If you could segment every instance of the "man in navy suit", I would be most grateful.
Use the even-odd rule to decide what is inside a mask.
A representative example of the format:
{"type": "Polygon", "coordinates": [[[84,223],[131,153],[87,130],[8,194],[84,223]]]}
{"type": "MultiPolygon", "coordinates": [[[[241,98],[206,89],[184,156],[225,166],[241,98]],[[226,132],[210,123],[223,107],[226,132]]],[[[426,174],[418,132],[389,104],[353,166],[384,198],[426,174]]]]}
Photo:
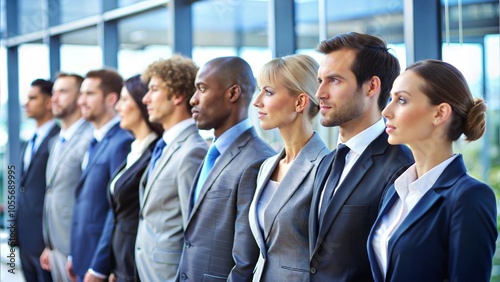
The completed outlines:
{"type": "Polygon", "coordinates": [[[115,171],[125,159],[130,149],[130,145],[134,137],[128,132],[119,127],[119,118],[114,111],[114,107],[119,98],[119,94],[123,85],[122,77],[115,70],[105,69],[88,72],[81,86],[81,95],[78,101],[83,117],[94,125],[93,138],[82,164],[83,170],[81,178],[75,189],[75,201],[73,214],[70,247],[70,257],[66,267],[66,271],[71,280],[86,281],[104,281],[111,271],[110,255],[108,248],[97,248],[107,216],[113,216],[107,199],[107,186],[115,171]],[[98,249],[107,251],[97,252],[98,249]]]}
{"type": "Polygon", "coordinates": [[[323,159],[318,168],[315,181],[310,217],[310,281],[369,281],[373,280],[366,250],[366,241],[371,227],[377,216],[381,199],[386,187],[398,169],[412,162],[411,152],[404,146],[392,146],[388,144],[381,112],[387,103],[392,83],[399,74],[400,68],[397,59],[389,53],[385,42],[379,38],[366,34],[350,33],[338,35],[320,43],[317,50],[325,55],[318,71],[318,80],[320,84],[316,97],[320,100],[321,124],[328,127],[339,126],[338,148],[323,159]],[[335,159],[335,169],[332,168],[335,159]]]}
{"type": "Polygon", "coordinates": [[[20,253],[21,264],[24,275],[27,281],[52,281],[50,272],[42,269],[40,263],[39,258],[44,249],[44,244],[42,232],[42,217],[46,182],[45,171],[49,154],[49,148],[52,143],[52,138],[59,132],[60,128],[56,124],[51,109],[52,82],[41,79],[37,79],[32,82],[28,95],[28,99],[25,105],[26,116],[35,120],[36,124],[36,131],[32,138],[23,147],[21,154],[21,184],[18,193],[17,228],[17,237],[20,253]]]}

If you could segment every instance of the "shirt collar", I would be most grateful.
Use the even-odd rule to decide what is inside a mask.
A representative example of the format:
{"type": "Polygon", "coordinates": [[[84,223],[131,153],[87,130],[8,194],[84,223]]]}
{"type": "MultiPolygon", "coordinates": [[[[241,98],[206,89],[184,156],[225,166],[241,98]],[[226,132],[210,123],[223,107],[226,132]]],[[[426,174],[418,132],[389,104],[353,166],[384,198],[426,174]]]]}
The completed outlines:
{"type": "Polygon", "coordinates": [[[450,163],[459,155],[457,154],[452,156],[430,170],[419,178],[417,180],[416,164],[414,164],[407,169],[403,174],[396,179],[394,185],[397,192],[400,198],[404,198],[407,194],[409,190],[418,190],[422,196],[423,195],[432,188],[439,177],[450,163]]]}
{"type": "Polygon", "coordinates": [[[73,123],[69,128],[65,129],[66,130],[61,129],[59,136],[65,139],[66,141],[71,139],[72,137],[77,131],[80,127],[85,121],[83,118],[80,118],[80,119],[73,123]]]}
{"type": "Polygon", "coordinates": [[[38,148],[38,147],[46,137],[52,129],[56,124],[55,120],[53,119],[48,121],[36,129],[35,133],[37,136],[37,138],[35,140],[35,147],[38,148]]]}
{"type": "Polygon", "coordinates": [[[214,144],[221,155],[226,151],[233,142],[239,138],[241,134],[242,134],[247,130],[253,127],[252,126],[252,125],[249,118],[246,118],[226,131],[218,138],[214,141],[214,144]]]}
{"type": "MultiPolygon", "coordinates": [[[[348,141],[344,144],[347,146],[358,155],[361,155],[371,142],[377,138],[385,129],[385,124],[382,118],[371,126],[367,128],[353,137],[348,141]]],[[[338,144],[343,143],[339,134],[337,145],[338,144]]]]}
{"type": "Polygon", "coordinates": [[[176,124],[166,131],[164,133],[162,137],[166,144],[168,145],[172,143],[184,130],[195,123],[193,119],[192,118],[188,118],[176,124]]]}
{"type": "Polygon", "coordinates": [[[95,139],[99,142],[103,141],[102,140],[109,131],[113,126],[120,122],[120,119],[118,115],[114,117],[100,128],[98,129],[94,129],[93,135],[95,139]]]}

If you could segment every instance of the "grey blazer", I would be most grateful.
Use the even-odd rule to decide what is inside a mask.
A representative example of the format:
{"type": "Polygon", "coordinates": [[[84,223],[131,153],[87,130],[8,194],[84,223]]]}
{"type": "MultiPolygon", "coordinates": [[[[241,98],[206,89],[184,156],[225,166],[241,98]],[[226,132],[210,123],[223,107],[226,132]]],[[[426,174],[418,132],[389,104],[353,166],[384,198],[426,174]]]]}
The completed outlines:
{"type": "Polygon", "coordinates": [[[142,281],[175,281],[178,266],[182,251],[184,226],[187,220],[189,191],[193,183],[194,177],[206,154],[208,146],[203,138],[199,135],[197,127],[193,124],[185,130],[170,144],[166,148],[148,180],[148,167],[142,177],[139,193],[140,201],[139,224],[135,249],[136,264],[139,276],[142,281]]]}
{"type": "Polygon", "coordinates": [[[90,122],[84,121],[79,127],[71,139],[66,141],[56,159],[53,153],[55,145],[57,141],[54,142],[49,157],[46,172],[47,189],[45,195],[43,223],[43,233],[45,246],[57,250],[65,255],[69,255],[71,230],[73,209],[75,197],[75,189],[82,173],[81,164],[93,134],[93,127],[90,122]]]}
{"type": "MultiPolygon", "coordinates": [[[[207,178],[201,190],[197,201],[192,207],[185,233],[185,244],[183,254],[179,268],[179,279],[193,281],[246,281],[251,280],[253,269],[258,256],[258,248],[252,236],[248,221],[248,210],[255,190],[258,171],[261,164],[265,159],[275,154],[271,147],[259,138],[254,129],[250,128],[237,138],[218,159],[207,178]]],[[[195,180],[200,175],[198,171],[195,180]]]]}
{"type": "Polygon", "coordinates": [[[250,227],[260,250],[260,255],[254,272],[253,281],[309,281],[309,249],[308,222],[313,189],[312,189],[317,168],[322,158],[330,152],[316,132],[309,141],[302,149],[294,161],[289,170],[282,180],[264,212],[263,228],[259,225],[257,208],[259,200],[271,176],[285,153],[284,149],[278,154],[266,160],[261,167],[257,181],[257,189],[250,207],[249,216],[250,227]]]}

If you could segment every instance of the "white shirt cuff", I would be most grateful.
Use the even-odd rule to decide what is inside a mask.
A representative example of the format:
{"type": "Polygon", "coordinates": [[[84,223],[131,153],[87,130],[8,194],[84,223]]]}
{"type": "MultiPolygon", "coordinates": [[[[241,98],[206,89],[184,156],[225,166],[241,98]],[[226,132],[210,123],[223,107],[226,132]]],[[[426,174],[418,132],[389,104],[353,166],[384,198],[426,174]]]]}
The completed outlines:
{"type": "Polygon", "coordinates": [[[106,279],[107,277],[107,275],[103,275],[103,274],[97,272],[90,268],[88,271],[88,272],[98,278],[102,279],[106,279]]]}

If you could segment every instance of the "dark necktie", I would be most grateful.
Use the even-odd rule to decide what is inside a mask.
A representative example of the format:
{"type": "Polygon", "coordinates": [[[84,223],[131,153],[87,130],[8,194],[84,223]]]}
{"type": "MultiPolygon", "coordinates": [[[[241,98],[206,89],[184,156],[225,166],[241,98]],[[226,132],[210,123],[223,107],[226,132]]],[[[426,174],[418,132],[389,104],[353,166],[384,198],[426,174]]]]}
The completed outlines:
{"type": "Polygon", "coordinates": [[[321,204],[320,214],[319,218],[321,219],[326,211],[328,205],[334,194],[335,188],[337,187],[345,165],[345,159],[350,149],[345,144],[339,144],[336,154],[334,158],[332,166],[332,170],[326,183],[321,204]]]}
{"type": "Polygon", "coordinates": [[[27,171],[30,164],[33,160],[35,153],[36,153],[35,148],[35,144],[37,136],[36,132],[30,140],[28,144],[29,152],[28,150],[29,158],[30,159],[23,159],[25,160],[24,167],[24,171],[27,171]]]}
{"type": "Polygon", "coordinates": [[[150,160],[150,165],[148,171],[148,178],[152,173],[159,158],[161,157],[163,150],[166,146],[167,145],[163,138],[160,138],[157,142],[153,151],[153,153],[150,160]]]}
{"type": "Polygon", "coordinates": [[[31,153],[30,162],[32,161],[35,154],[36,153],[35,148],[35,144],[37,136],[36,132],[31,140],[31,153]]]}
{"type": "Polygon", "coordinates": [[[220,153],[214,144],[212,144],[209,149],[202,168],[197,184],[195,191],[193,200],[193,204],[196,203],[196,202],[201,191],[201,189],[207,178],[216,160],[220,155],[220,153]]]}
{"type": "Polygon", "coordinates": [[[88,150],[88,162],[86,163],[90,163],[92,159],[93,155],[93,154],[95,147],[98,143],[97,139],[94,137],[93,137],[90,142],[88,150]]]}

